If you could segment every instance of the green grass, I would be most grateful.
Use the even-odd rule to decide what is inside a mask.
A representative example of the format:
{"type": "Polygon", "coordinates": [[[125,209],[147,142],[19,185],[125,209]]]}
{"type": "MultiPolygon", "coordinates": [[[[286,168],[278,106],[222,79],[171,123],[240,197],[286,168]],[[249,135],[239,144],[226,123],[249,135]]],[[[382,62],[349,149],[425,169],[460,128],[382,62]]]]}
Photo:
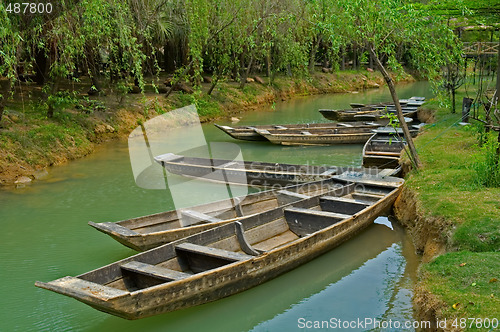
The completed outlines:
{"type": "Polygon", "coordinates": [[[441,295],[441,299],[446,305],[443,313],[448,317],[465,317],[500,318],[500,283],[499,281],[500,261],[498,253],[475,253],[466,251],[443,254],[430,263],[424,265],[422,269],[422,275],[426,277],[425,284],[433,293],[441,295]]]}
{"type": "Polygon", "coordinates": [[[448,246],[455,249],[477,251],[498,251],[500,247],[500,188],[486,188],[478,182],[474,165],[483,161],[482,151],[478,147],[474,132],[468,127],[456,125],[459,120],[459,116],[449,114],[442,109],[437,116],[437,122],[426,129],[425,134],[420,136],[416,141],[416,145],[424,165],[418,174],[413,174],[406,183],[412,188],[418,191],[422,204],[431,215],[445,218],[452,221],[455,229],[448,246]]]}
{"type": "Polygon", "coordinates": [[[500,318],[500,283],[493,278],[500,278],[500,188],[487,188],[478,179],[477,166],[485,163],[484,149],[478,147],[477,132],[472,126],[459,126],[460,115],[451,113],[448,109],[440,107],[436,101],[432,101],[425,106],[437,110],[436,122],[426,128],[424,134],[417,137],[416,144],[423,166],[418,173],[412,172],[405,183],[416,191],[425,214],[451,221],[451,229],[443,229],[443,234],[449,234],[447,246],[448,252],[427,264],[421,266],[421,276],[422,284],[445,304],[442,318],[461,317],[492,317],[500,318]]]}

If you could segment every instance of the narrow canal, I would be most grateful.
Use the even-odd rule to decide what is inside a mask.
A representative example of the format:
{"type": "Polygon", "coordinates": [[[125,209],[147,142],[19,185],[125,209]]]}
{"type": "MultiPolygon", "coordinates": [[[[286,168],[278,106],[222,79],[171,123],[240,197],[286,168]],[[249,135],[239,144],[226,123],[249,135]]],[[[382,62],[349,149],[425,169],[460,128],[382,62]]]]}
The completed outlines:
{"type": "MultiPolygon", "coordinates": [[[[34,287],[35,280],[48,281],[67,275],[77,275],[136,253],[88,226],[88,220],[99,222],[121,220],[174,208],[165,191],[139,188],[134,181],[126,142],[114,142],[103,147],[90,157],[50,169],[48,178],[23,189],[0,189],[0,218],[2,225],[0,236],[0,293],[2,297],[0,315],[0,331],[251,331],[290,331],[306,329],[315,321],[337,322],[361,319],[411,321],[413,317],[411,305],[412,287],[418,262],[410,241],[399,226],[382,217],[364,232],[336,249],[284,275],[251,290],[208,304],[137,321],[128,321],[99,312],[75,300],[34,287]]],[[[360,166],[362,145],[306,147],[284,147],[263,143],[239,142],[230,138],[209,123],[202,127],[207,141],[218,141],[238,144],[244,159],[302,164],[331,164],[341,166],[360,166]]],[[[318,112],[318,108],[348,108],[351,101],[370,103],[389,100],[388,90],[380,89],[357,94],[328,95],[299,98],[240,115],[240,124],[262,124],[326,122],[318,112]]],[[[429,87],[424,82],[398,86],[401,99],[420,94],[430,98],[429,87]]],[[[219,185],[210,183],[196,187],[192,194],[199,200],[211,200],[219,185]]],[[[358,330],[374,330],[371,325],[358,330]]],[[[187,131],[183,140],[190,139],[187,131]]]]}

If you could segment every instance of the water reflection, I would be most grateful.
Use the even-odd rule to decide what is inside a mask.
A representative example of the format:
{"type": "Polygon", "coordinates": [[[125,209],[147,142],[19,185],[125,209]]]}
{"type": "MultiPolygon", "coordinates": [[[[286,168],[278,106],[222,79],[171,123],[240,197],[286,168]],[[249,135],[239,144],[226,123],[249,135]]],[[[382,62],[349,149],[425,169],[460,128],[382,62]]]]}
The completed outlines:
{"type": "MultiPolygon", "coordinates": [[[[48,281],[67,275],[77,275],[129,256],[135,253],[86,225],[89,220],[97,222],[115,221],[172,209],[172,201],[164,191],[142,189],[136,186],[132,173],[126,142],[114,142],[101,148],[98,152],[86,158],[49,170],[49,178],[20,190],[0,190],[0,218],[2,225],[0,236],[0,260],[3,264],[0,273],[2,302],[0,306],[0,331],[98,331],[103,330],[138,331],[201,331],[296,330],[298,317],[304,315],[316,319],[328,318],[334,315],[368,315],[382,318],[411,317],[410,301],[412,278],[417,263],[407,239],[396,226],[393,231],[386,225],[375,225],[338,248],[278,278],[243,293],[202,306],[137,321],[126,321],[97,311],[75,300],[34,287],[34,280],[48,281]]],[[[208,141],[229,141],[239,145],[245,160],[360,166],[362,146],[302,147],[280,147],[269,144],[246,143],[233,140],[212,125],[207,123],[202,128],[208,141]]],[[[240,124],[311,122],[324,122],[317,108],[347,107],[353,96],[348,94],[312,97],[277,104],[275,110],[245,113],[240,124]]],[[[217,184],[199,182],[192,190],[186,205],[215,199],[212,194],[217,184]]],[[[374,102],[388,99],[388,93],[383,89],[356,95],[356,101],[374,102]]],[[[418,89],[420,85],[409,85],[401,98],[417,95],[430,96],[418,89]]]]}

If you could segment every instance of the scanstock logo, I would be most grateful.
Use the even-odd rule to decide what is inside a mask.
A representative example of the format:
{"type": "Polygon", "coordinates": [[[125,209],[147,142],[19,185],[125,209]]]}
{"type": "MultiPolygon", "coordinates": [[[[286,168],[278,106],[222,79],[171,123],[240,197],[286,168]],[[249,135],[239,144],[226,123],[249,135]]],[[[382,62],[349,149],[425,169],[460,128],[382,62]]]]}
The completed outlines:
{"type": "Polygon", "coordinates": [[[166,191],[166,200],[169,195],[176,209],[236,197],[245,197],[248,193],[248,186],[233,184],[235,183],[246,184],[247,180],[243,167],[243,158],[238,144],[223,142],[207,142],[201,124],[195,105],[190,105],[164,114],[151,119],[135,128],[129,136],[128,141],[128,146],[133,175],[136,183],[140,188],[162,190],[166,191]],[[218,171],[189,178],[179,176],[166,171],[159,163],[155,161],[155,157],[169,153],[209,159],[228,159],[241,167],[242,171],[235,174],[228,174],[218,171]],[[215,184],[214,181],[226,183],[225,185],[215,184]]]}

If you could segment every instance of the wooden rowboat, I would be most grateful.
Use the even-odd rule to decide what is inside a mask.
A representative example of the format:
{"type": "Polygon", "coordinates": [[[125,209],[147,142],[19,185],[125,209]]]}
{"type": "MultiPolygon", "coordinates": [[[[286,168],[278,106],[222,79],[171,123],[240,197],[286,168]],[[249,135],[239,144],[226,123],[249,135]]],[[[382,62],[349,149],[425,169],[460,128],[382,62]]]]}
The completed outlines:
{"type": "Polygon", "coordinates": [[[332,176],[340,174],[344,172],[346,168],[331,166],[296,165],[292,164],[272,163],[250,161],[234,161],[222,159],[215,159],[191,157],[169,153],[155,157],[155,161],[161,164],[168,172],[184,176],[205,180],[217,182],[238,184],[254,186],[273,186],[277,185],[282,187],[315,181],[326,180],[332,176]]]}
{"type": "Polygon", "coordinates": [[[269,130],[287,132],[290,130],[300,130],[305,131],[313,129],[336,129],[348,127],[370,127],[374,128],[386,125],[389,122],[388,119],[382,119],[376,122],[367,121],[363,122],[339,123],[322,123],[300,124],[267,125],[241,126],[237,126],[233,127],[229,126],[224,126],[215,124],[215,126],[230,136],[236,139],[254,141],[266,141],[266,138],[259,134],[256,130],[269,130]]]}
{"type": "MultiPolygon", "coordinates": [[[[417,96],[413,96],[407,99],[400,99],[399,102],[402,107],[405,107],[411,105],[416,106],[420,106],[424,103],[426,98],[417,96]]],[[[391,102],[384,102],[376,104],[351,103],[350,104],[351,107],[354,108],[368,107],[377,108],[394,108],[394,104],[391,100],[391,102]]]]}
{"type": "MultiPolygon", "coordinates": [[[[375,108],[367,107],[352,109],[341,110],[327,109],[320,109],[319,112],[327,119],[335,121],[341,121],[345,122],[356,121],[378,121],[383,120],[386,114],[389,113],[395,114],[396,111],[393,109],[388,109],[387,110],[385,106],[380,108],[374,107],[375,108]]],[[[405,117],[413,118],[417,118],[417,108],[411,107],[409,108],[403,108],[403,113],[405,117]]]]}
{"type": "Polygon", "coordinates": [[[309,197],[325,193],[341,186],[340,182],[330,179],[330,180],[306,183],[273,190],[263,191],[245,196],[222,200],[197,206],[164,212],[116,222],[95,223],[90,220],[89,225],[106,234],[126,246],[139,251],[143,251],[228,223],[257,213],[262,212],[309,197]]]}
{"type": "Polygon", "coordinates": [[[365,143],[363,150],[363,166],[366,167],[389,168],[396,168],[399,166],[402,153],[406,144],[405,138],[400,138],[391,134],[385,133],[376,133],[365,143]]]}
{"type": "Polygon", "coordinates": [[[283,131],[277,130],[256,130],[256,132],[266,138],[270,143],[285,145],[319,145],[342,144],[358,144],[365,143],[373,134],[374,127],[344,127],[346,128],[326,129],[292,130],[283,131]]]}
{"type": "Polygon", "coordinates": [[[403,180],[396,178],[381,179],[373,177],[348,184],[327,196],[309,198],[285,207],[281,207],[212,229],[150,250],[75,277],[68,276],[49,282],[36,282],[35,285],[76,299],[98,310],[127,319],[137,319],[202,304],[232,295],[263,283],[307,262],[339,245],[371,224],[375,218],[389,209],[399,193],[403,180]]]}

